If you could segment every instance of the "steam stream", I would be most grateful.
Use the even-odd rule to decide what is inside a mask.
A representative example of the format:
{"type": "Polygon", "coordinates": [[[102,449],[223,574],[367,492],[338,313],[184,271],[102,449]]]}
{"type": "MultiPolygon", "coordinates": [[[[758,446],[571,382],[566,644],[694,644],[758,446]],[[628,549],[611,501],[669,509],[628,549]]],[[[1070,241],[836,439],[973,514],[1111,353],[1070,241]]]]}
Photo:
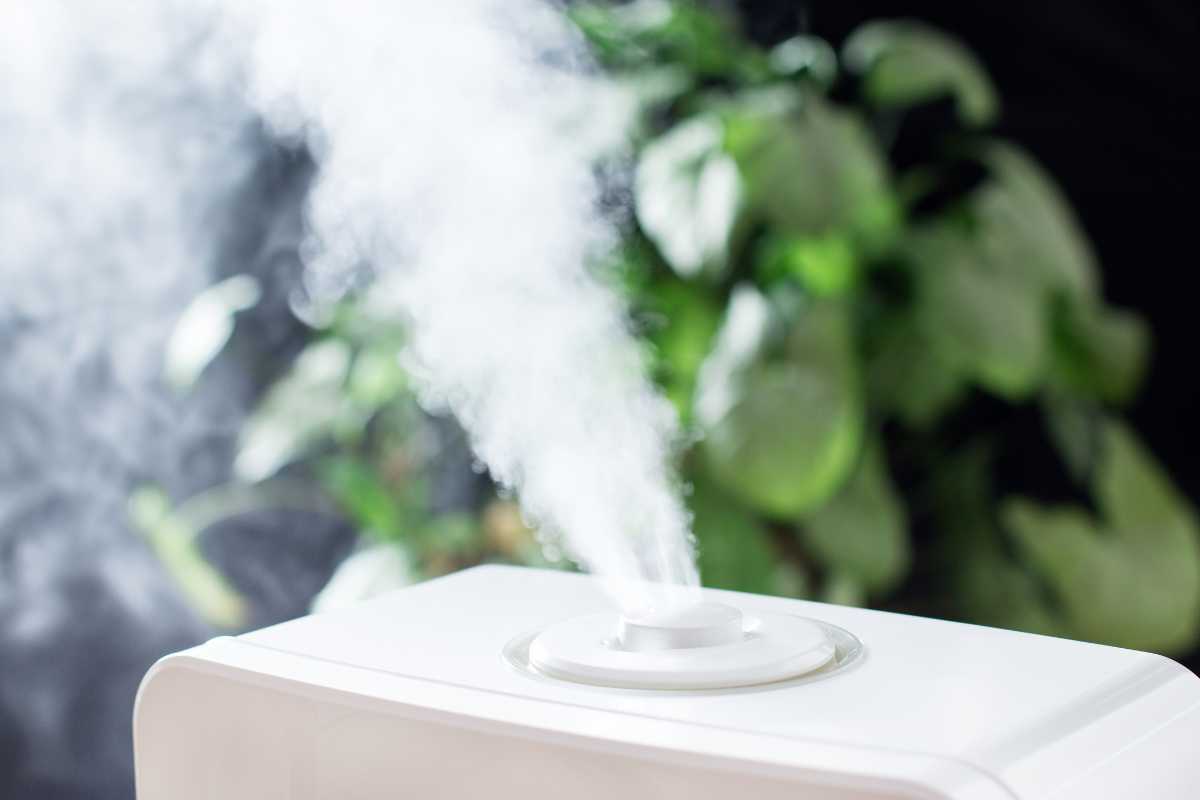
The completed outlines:
{"type": "MultiPolygon", "coordinates": [[[[671,409],[647,381],[620,304],[586,265],[612,238],[611,226],[597,210],[591,163],[599,145],[590,113],[602,89],[557,11],[535,0],[284,2],[277,0],[210,0],[209,5],[137,3],[95,7],[91,23],[69,20],[77,8],[28,13],[33,22],[21,35],[59,46],[34,67],[44,71],[56,55],[76,71],[57,70],[62,82],[1,96],[28,137],[15,149],[28,155],[12,182],[51,211],[38,221],[26,196],[0,191],[1,270],[17,273],[14,308],[28,314],[42,297],[77,293],[79,280],[99,295],[156,292],[174,297],[203,280],[209,254],[200,238],[204,209],[224,201],[250,161],[238,134],[257,112],[279,136],[305,139],[320,168],[309,206],[308,283],[320,302],[336,299],[371,265],[374,301],[409,322],[409,363],[429,407],[452,410],[471,436],[474,448],[499,482],[516,490],[528,515],[582,564],[605,578],[628,610],[663,601],[645,582],[696,586],[688,518],[673,485],[669,449],[677,426],[671,409]],[[69,269],[48,272],[67,285],[40,286],[37,265],[69,236],[103,267],[88,270],[74,254],[69,269]],[[42,169],[66,152],[82,158],[75,180],[42,169]],[[102,106],[87,98],[108,79],[116,84],[102,106]],[[174,98],[183,93],[189,102],[124,103],[128,98],[174,98]],[[76,103],[99,110],[91,116],[71,111],[76,103]],[[53,132],[53,142],[35,142],[41,128],[53,132]],[[82,138],[62,121],[85,125],[82,138]]],[[[133,359],[150,364],[144,344],[133,359]]]]}
{"type": "Polygon", "coordinates": [[[675,425],[671,409],[646,381],[633,340],[623,328],[622,308],[584,265],[611,234],[597,212],[591,168],[594,144],[578,125],[597,84],[580,69],[575,43],[554,10],[529,0],[470,0],[446,4],[359,1],[339,4],[266,1],[253,4],[231,3],[234,37],[250,54],[251,98],[283,135],[305,134],[316,151],[321,174],[311,204],[314,276],[326,292],[366,260],[379,269],[385,297],[409,320],[412,333],[410,360],[430,404],[451,409],[471,435],[475,449],[499,482],[517,489],[525,509],[540,525],[562,533],[569,552],[586,567],[614,581],[625,605],[645,604],[638,580],[694,585],[697,581],[688,539],[688,520],[671,484],[668,447],[675,425]]]}

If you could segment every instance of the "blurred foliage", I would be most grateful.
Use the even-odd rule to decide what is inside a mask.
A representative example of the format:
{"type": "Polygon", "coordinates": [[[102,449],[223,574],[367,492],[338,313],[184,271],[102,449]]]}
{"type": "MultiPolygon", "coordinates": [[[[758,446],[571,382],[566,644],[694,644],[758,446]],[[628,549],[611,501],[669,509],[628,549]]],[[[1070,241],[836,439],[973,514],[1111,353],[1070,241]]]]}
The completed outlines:
{"type": "MultiPolygon", "coordinates": [[[[635,217],[609,269],[624,288],[659,383],[699,442],[682,456],[704,579],[711,586],[882,606],[1167,652],[1194,647],[1200,626],[1200,547],[1194,513],[1119,414],[1137,393],[1149,353],[1148,329],[1139,317],[1105,303],[1093,251],[1060,190],[1028,153],[992,134],[1001,101],[982,65],[961,42],[914,21],[877,21],[854,32],[839,50],[807,33],[764,49],[741,35],[736,18],[695,3],[640,0],[625,5],[574,4],[569,14],[638,110],[628,124],[636,158],[631,177],[635,217]],[[1030,417],[1041,422],[1014,437],[1006,421],[1030,417]]],[[[372,543],[331,584],[330,594],[352,601],[356,574],[366,591],[486,560],[560,564],[560,554],[539,544],[511,500],[488,489],[462,508],[434,503],[434,463],[444,448],[436,424],[417,407],[401,365],[402,331],[373,313],[369,290],[336,310],[245,426],[236,467],[251,489],[286,471],[315,482],[372,543]]],[[[222,584],[178,551],[177,519],[158,496],[143,495],[134,503],[141,523],[220,619],[234,612],[222,584]]],[[[231,317],[253,300],[251,287],[229,283],[200,299],[182,324],[209,355],[229,336],[231,317]]],[[[191,350],[171,375],[186,385],[203,369],[191,350]]]]}

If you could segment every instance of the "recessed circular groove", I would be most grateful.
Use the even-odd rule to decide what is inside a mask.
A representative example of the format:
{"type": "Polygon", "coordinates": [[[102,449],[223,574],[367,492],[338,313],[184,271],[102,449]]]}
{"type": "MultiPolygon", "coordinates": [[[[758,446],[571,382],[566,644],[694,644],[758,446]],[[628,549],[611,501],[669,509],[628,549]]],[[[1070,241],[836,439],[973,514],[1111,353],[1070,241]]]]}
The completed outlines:
{"type": "MultiPolygon", "coordinates": [[[[726,633],[636,631],[634,641],[647,649],[626,650],[621,637],[631,628],[614,614],[599,614],[570,619],[512,639],[502,651],[507,662],[522,674],[549,682],[637,691],[676,692],[740,691],[791,686],[827,678],[850,667],[864,655],[862,643],[849,631],[819,620],[784,614],[760,614],[744,619],[741,638],[734,643],[726,633]],[[713,637],[712,643],[705,643],[705,636],[713,637]]],[[[728,617],[713,624],[728,625],[728,617]]]]}

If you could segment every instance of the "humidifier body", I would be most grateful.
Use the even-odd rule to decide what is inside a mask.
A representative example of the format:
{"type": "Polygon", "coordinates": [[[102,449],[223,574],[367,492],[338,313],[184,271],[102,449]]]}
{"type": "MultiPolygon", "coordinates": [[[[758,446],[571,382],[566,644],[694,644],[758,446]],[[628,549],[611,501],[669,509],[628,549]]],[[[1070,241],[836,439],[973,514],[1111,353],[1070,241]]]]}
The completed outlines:
{"type": "Polygon", "coordinates": [[[1110,800],[1143,797],[1170,800],[1200,797],[1200,680],[1170,660],[1147,653],[859,609],[709,590],[705,597],[751,614],[786,614],[817,620],[851,633],[863,646],[841,665],[794,680],[733,689],[647,690],[588,685],[537,675],[513,660],[513,643],[560,620],[610,608],[598,584],[584,575],[486,566],[389,594],[353,609],[308,617],[234,638],[220,638],[159,661],[142,681],[133,722],[139,800],[309,800],[317,798],[364,800],[403,797],[611,800],[753,797],[759,800],[896,800],[903,798],[1110,800]]]}

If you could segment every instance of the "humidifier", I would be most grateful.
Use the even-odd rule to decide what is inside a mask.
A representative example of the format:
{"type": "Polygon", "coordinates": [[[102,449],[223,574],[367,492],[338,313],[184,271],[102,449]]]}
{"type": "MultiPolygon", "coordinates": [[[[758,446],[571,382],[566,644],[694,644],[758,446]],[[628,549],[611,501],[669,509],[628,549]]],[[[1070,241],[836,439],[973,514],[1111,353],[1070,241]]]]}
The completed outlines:
{"type": "Polygon", "coordinates": [[[754,798],[758,800],[876,800],[912,798],[1103,800],[1200,798],[1200,679],[1166,658],[1136,651],[855,608],[711,590],[692,606],[626,617],[616,613],[597,581],[587,576],[507,567],[482,567],[385,595],[352,609],[310,616],[234,638],[222,637],[159,661],[142,681],[134,716],[137,794],[140,800],[273,800],[421,798],[493,798],[603,800],[754,798]]]}

